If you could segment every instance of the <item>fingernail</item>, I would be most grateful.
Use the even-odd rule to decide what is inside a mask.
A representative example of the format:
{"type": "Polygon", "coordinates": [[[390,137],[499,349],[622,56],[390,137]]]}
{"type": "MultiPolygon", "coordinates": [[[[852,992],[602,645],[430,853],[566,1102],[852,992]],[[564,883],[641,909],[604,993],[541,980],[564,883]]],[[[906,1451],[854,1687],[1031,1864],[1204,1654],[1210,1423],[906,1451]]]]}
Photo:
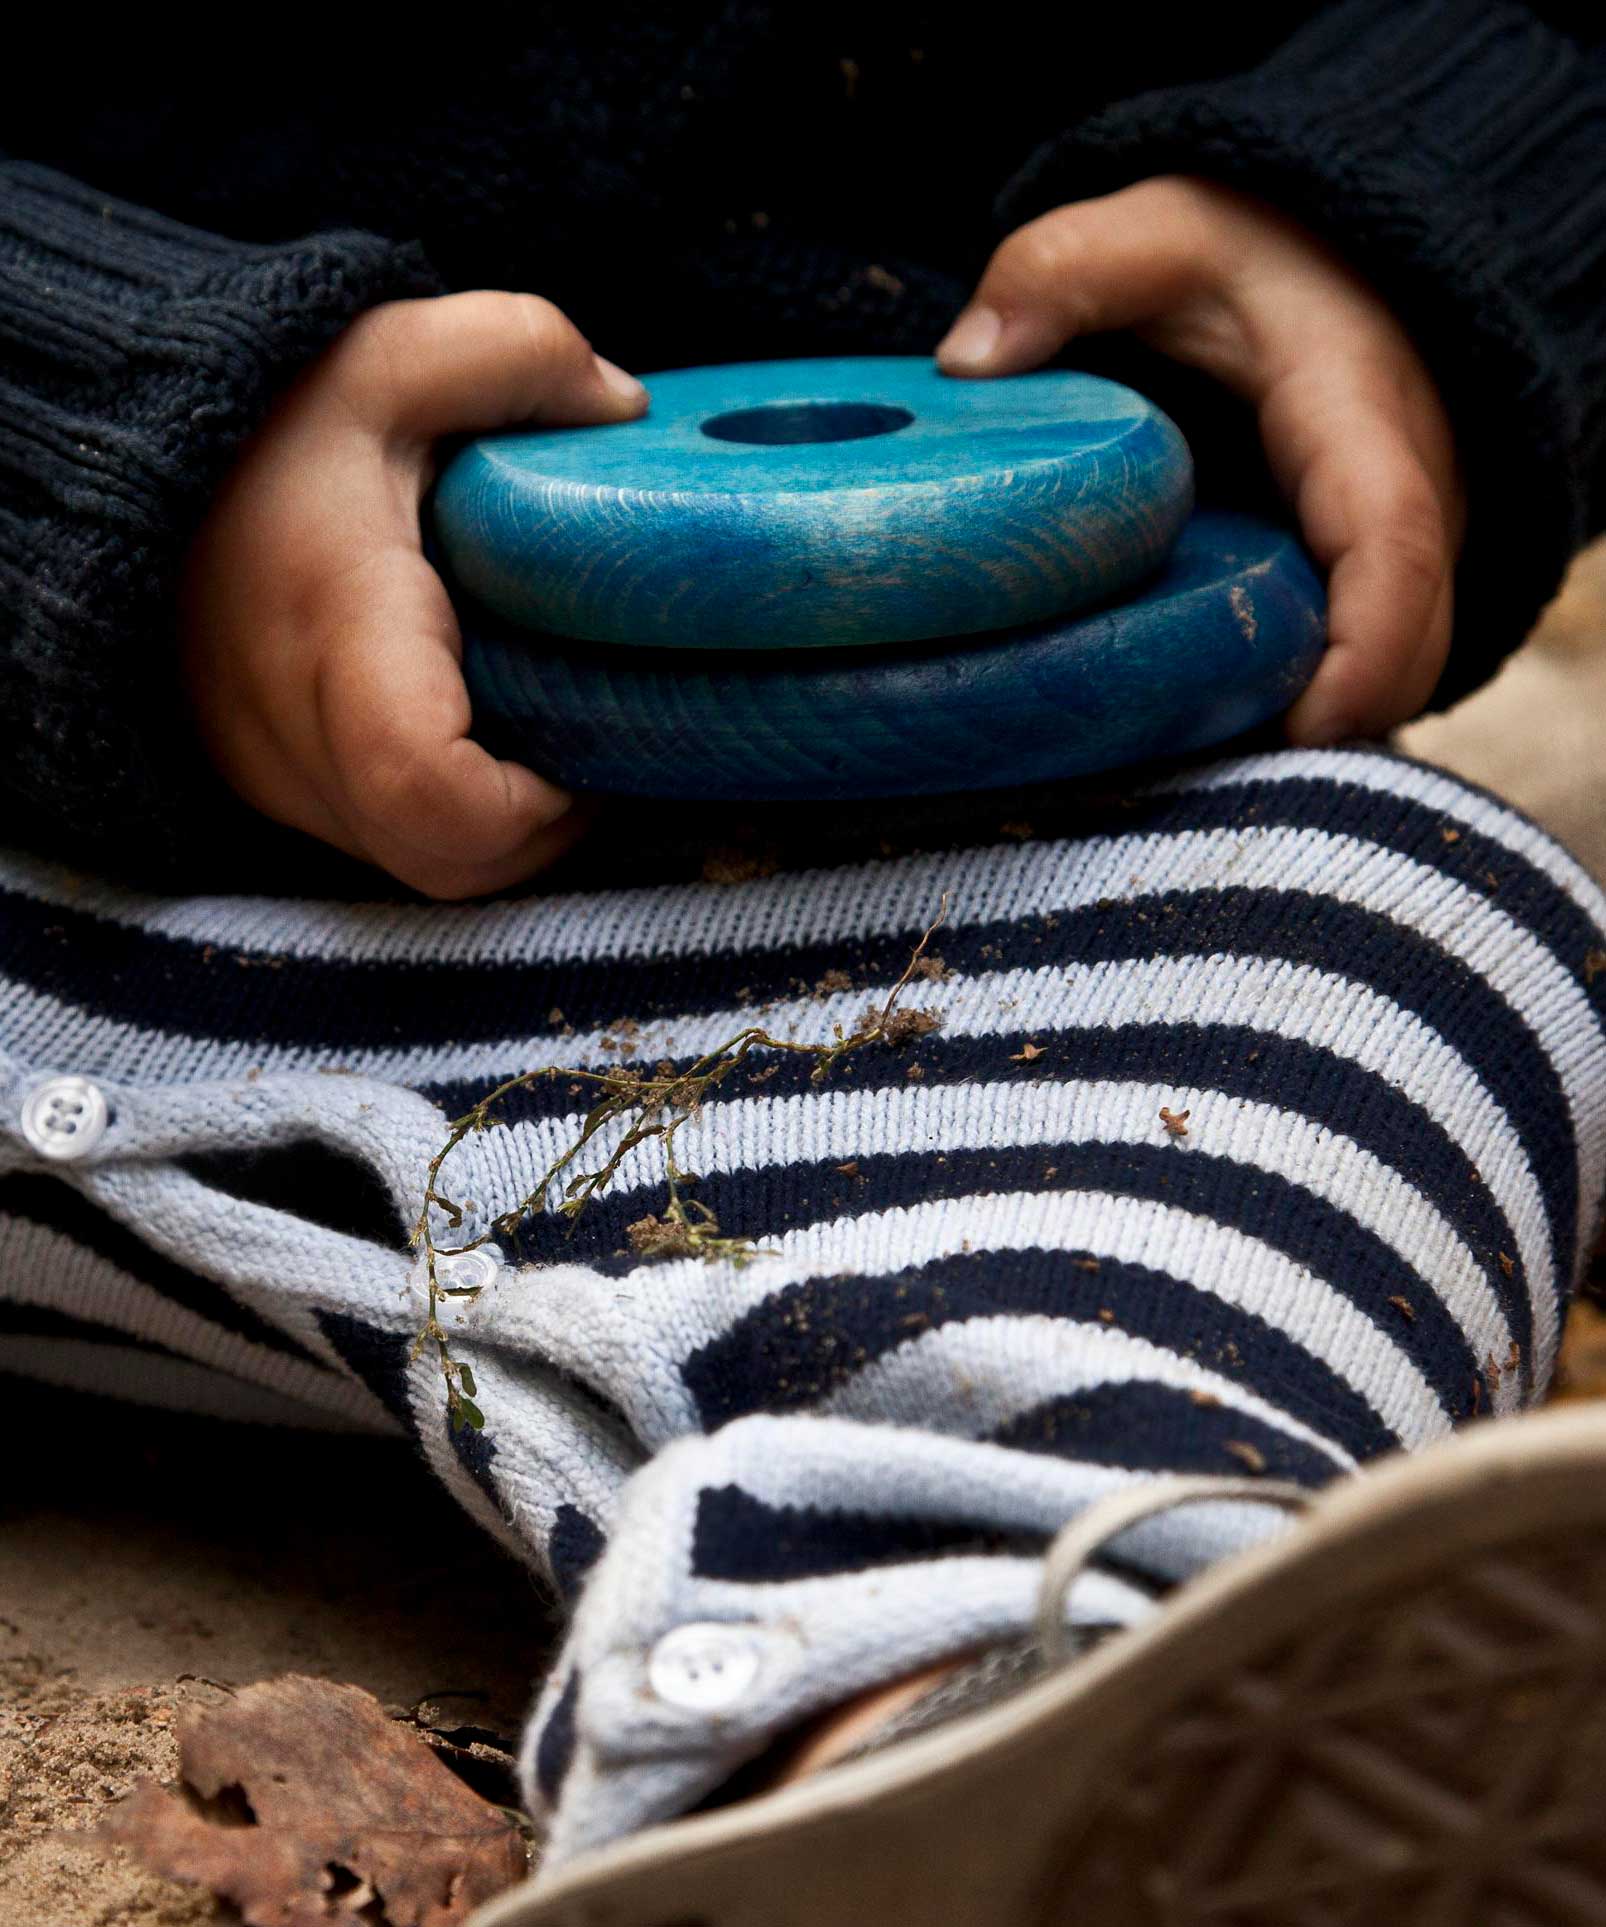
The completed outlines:
{"type": "Polygon", "coordinates": [[[938,359],[948,365],[979,366],[987,361],[996,347],[1002,332],[1002,318],[997,312],[986,306],[975,306],[962,313],[936,351],[938,359]]]}
{"type": "Polygon", "coordinates": [[[634,402],[640,400],[647,392],[644,386],[638,379],[604,357],[597,355],[595,359],[598,370],[607,388],[620,399],[634,402]]]}
{"type": "Polygon", "coordinates": [[[573,794],[551,784],[551,797],[542,799],[540,819],[536,825],[537,831],[545,831],[572,814],[577,800],[573,794]]]}

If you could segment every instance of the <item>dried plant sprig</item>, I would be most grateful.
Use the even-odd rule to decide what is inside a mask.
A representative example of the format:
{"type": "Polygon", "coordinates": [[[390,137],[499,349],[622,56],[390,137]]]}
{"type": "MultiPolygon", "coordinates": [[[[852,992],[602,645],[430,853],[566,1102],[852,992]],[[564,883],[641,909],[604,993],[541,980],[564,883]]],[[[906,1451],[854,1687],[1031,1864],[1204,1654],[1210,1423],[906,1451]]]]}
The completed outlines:
{"type": "Polygon", "coordinates": [[[665,1162],[666,1201],[662,1216],[644,1218],[628,1229],[634,1247],[650,1256],[692,1255],[742,1264],[764,1253],[748,1236],[724,1234],[713,1211],[683,1193],[693,1180],[675,1161],[675,1136],[713,1093],[758,1050],[816,1057],[810,1081],[821,1084],[847,1055],[882,1042],[900,1044],[935,1027],[935,1018],[916,1026],[898,1022],[899,1002],[947,915],[949,896],[943,892],[936,917],[922,935],[879,1010],[871,1007],[850,1032],[835,1023],[829,1043],[813,1044],[775,1036],[761,1026],[749,1026],[683,1070],[661,1065],[653,1072],[623,1066],[601,1072],[552,1066],[519,1074],[493,1089],[456,1120],[427,1169],[423,1203],[410,1240],[425,1258],[428,1313],[414,1344],[412,1357],[433,1344],[442,1370],[452,1429],[484,1427],[471,1368],[453,1357],[440,1313],[442,1299],[477,1296],[482,1286],[442,1283],[437,1260],[460,1256],[513,1232],[524,1218],[544,1212],[553,1185],[565,1181],[557,1211],[573,1222],[614,1177],[629,1154],[645,1142],[660,1142],[665,1162]],[[549,1165],[526,1196],[491,1220],[490,1228],[464,1243],[445,1247],[436,1242],[432,1213],[439,1210],[450,1230],[461,1229],[466,1209],[440,1188],[447,1159],[469,1135],[497,1126],[496,1107],[514,1092],[553,1078],[593,1086],[598,1094],[573,1143],[549,1165]],[[632,1120],[597,1168],[568,1175],[600,1132],[619,1119],[632,1120]]]}

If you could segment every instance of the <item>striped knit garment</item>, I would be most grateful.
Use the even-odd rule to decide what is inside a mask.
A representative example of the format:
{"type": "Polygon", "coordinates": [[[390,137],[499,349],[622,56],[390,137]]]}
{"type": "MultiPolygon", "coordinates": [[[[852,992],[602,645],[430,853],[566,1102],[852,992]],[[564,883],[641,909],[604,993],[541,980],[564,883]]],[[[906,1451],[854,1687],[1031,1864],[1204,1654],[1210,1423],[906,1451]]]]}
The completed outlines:
{"type": "MultiPolygon", "coordinates": [[[[1538,1397],[1551,1377],[1564,1309],[1596,1227],[1606,1156],[1606,902],[1566,853],[1514,812],[1442,775],[1376,752],[1254,757],[1190,774],[1091,817],[1084,801],[1024,838],[974,832],[926,850],[750,879],[602,888],[466,907],[140,897],[17,857],[0,864],[0,1364],[46,1380],[203,1411],[408,1435],[470,1511],[541,1570],[572,1611],[525,1748],[531,1802],[549,1818],[551,1861],[692,1806],[806,1716],[928,1661],[1027,1629],[1046,1539],[1094,1498],[1171,1468],[1321,1482],[1538,1397]],[[815,1084],[808,1059],[759,1052],[682,1131],[678,1157],[723,1228],[763,1247],[750,1263],[637,1256],[626,1230],[665,1201],[659,1149],[641,1145],[570,1233],[548,1212],[447,1271],[480,1295],[447,1300],[454,1352],[471,1365],[484,1431],[450,1429],[437,1363],[413,1350],[424,1294],[407,1233],[447,1123],[503,1079],[532,1068],[691,1061],[758,1018],[777,1036],[821,1041],[885,997],[947,892],[951,911],[905,1001],[940,1021],[905,1044],[866,1047],[815,1084]]],[[[1272,1528],[1264,1508],[1219,1501],[1135,1528],[1072,1592],[1073,1619],[1133,1622],[1177,1579],[1272,1528]]],[[[469,1206],[460,1243],[520,1199],[576,1133],[589,1096],[568,1078],[525,1089],[453,1155],[441,1186],[469,1206]]]]}

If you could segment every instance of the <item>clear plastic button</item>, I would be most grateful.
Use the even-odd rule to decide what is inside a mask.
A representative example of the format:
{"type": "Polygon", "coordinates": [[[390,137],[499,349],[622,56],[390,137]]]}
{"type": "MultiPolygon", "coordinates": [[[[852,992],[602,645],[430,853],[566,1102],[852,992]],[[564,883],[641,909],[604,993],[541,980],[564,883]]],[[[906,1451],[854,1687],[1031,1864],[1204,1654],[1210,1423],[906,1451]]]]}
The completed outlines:
{"type": "Polygon", "coordinates": [[[503,1268],[502,1260],[491,1246],[483,1245],[464,1252],[440,1254],[436,1260],[436,1278],[441,1285],[456,1290],[482,1289],[496,1282],[503,1268]]]}
{"type": "Polygon", "coordinates": [[[648,1669],[649,1685],[656,1696],[670,1705],[693,1711],[718,1711],[733,1705],[747,1693],[757,1677],[763,1660],[760,1643],[754,1632],[742,1625],[699,1621],[677,1627],[660,1639],[651,1651],[648,1669]]]}
{"type": "Polygon", "coordinates": [[[102,1138],[109,1122],[109,1110],[104,1093],[92,1081],[77,1075],[62,1075],[45,1080],[28,1093],[21,1106],[20,1123],[24,1137],[41,1156],[57,1161],[72,1161],[86,1156],[102,1138]]]}

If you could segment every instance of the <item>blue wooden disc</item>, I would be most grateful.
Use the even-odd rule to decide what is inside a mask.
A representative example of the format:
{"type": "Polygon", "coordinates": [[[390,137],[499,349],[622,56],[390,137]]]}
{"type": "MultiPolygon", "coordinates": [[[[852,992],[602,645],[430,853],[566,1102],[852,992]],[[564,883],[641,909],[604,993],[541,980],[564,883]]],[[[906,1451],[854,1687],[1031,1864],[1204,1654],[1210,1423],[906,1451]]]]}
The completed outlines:
{"type": "Polygon", "coordinates": [[[567,644],[523,633],[464,607],[465,666],[480,739],[575,790],[664,798],[752,801],[939,793],[1059,779],[1214,745],[1280,713],[1310,680],[1324,648],[1325,604],[1322,587],[1294,537],[1248,516],[1201,512],[1189,522],[1163,575],[1138,597],[1074,619],[945,644],[809,655],[658,653],[567,644]]]}
{"type": "Polygon", "coordinates": [[[1163,562],[1191,506],[1192,468],[1185,442],[1168,418],[1128,387],[1080,373],[1049,372],[991,381],[948,379],[926,358],[864,358],[748,364],[674,371],[649,377],[651,412],[635,423],[494,435],[468,445],[444,468],[433,502],[435,536],[455,579],[498,616],[525,629],[614,644],[749,649],[900,642],[992,631],[1084,607],[1134,586],[1163,562]]]}

